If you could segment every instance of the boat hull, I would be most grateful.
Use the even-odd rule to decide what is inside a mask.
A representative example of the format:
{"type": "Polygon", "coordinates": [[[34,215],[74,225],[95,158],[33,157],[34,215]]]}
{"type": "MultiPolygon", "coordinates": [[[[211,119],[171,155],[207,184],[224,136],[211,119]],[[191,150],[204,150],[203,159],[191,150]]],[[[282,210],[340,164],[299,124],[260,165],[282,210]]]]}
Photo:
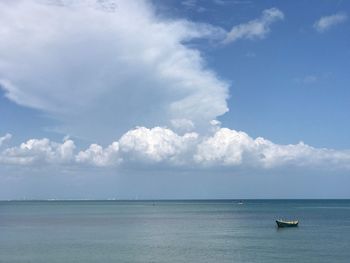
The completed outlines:
{"type": "Polygon", "coordinates": [[[297,227],[298,225],[298,221],[293,221],[289,222],[276,220],[277,226],[280,227],[297,227]]]}

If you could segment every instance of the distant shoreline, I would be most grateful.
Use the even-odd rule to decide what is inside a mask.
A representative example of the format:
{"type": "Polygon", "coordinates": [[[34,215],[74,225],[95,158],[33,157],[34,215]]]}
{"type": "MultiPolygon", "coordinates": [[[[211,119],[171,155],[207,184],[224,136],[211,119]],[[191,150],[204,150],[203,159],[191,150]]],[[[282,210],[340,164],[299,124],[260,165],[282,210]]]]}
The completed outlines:
{"type": "Polygon", "coordinates": [[[84,201],[89,202],[93,201],[98,202],[177,202],[179,201],[184,202],[188,201],[191,202],[216,201],[246,201],[325,201],[329,200],[330,201],[342,201],[342,200],[346,201],[350,200],[350,198],[273,198],[243,198],[239,199],[240,198],[236,199],[1,199],[0,202],[61,202],[78,201],[82,202],[84,201]]]}

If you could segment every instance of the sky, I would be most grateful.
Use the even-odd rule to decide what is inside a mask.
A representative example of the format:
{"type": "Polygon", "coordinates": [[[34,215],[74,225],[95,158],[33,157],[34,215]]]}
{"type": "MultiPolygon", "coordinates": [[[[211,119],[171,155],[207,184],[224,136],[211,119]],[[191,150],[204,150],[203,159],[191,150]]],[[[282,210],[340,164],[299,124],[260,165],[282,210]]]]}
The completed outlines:
{"type": "Polygon", "coordinates": [[[0,0],[0,199],[144,199],[289,198],[350,198],[350,124],[349,120],[350,106],[350,1],[310,1],[190,0],[178,1],[142,0],[128,1],[106,0],[0,0]]]}

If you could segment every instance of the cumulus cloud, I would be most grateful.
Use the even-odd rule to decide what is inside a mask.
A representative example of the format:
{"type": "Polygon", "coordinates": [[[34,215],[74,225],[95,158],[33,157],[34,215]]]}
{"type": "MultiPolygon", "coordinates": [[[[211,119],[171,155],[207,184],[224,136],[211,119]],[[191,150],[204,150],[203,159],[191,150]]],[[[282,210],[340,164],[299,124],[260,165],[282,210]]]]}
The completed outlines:
{"type": "Polygon", "coordinates": [[[212,136],[204,140],[198,145],[196,153],[194,159],[197,163],[201,163],[205,165],[238,165],[242,163],[243,155],[245,153],[252,152],[254,151],[250,148],[254,148],[254,140],[247,135],[247,134],[243,132],[239,132],[225,128],[221,128],[212,136]]]}
{"type": "Polygon", "coordinates": [[[9,133],[5,134],[4,136],[0,137],[0,148],[4,143],[5,142],[11,139],[12,137],[13,136],[9,133]]]}
{"type": "Polygon", "coordinates": [[[7,164],[21,165],[40,164],[59,164],[68,163],[73,160],[74,155],[75,143],[71,140],[66,140],[62,143],[53,142],[46,138],[42,139],[31,139],[26,142],[21,144],[20,146],[8,148],[3,151],[0,156],[0,163],[7,164]]]}
{"type": "Polygon", "coordinates": [[[128,160],[144,162],[143,161],[156,163],[163,162],[168,162],[171,164],[182,164],[187,162],[186,158],[188,151],[192,149],[198,137],[198,133],[187,133],[181,136],[166,128],[156,127],[152,129],[148,129],[144,127],[140,127],[130,131],[123,135],[119,141],[120,145],[120,149],[123,154],[128,160]]]}
{"type": "Polygon", "coordinates": [[[331,167],[337,169],[349,169],[350,151],[339,151],[322,148],[321,149],[312,147],[301,142],[297,144],[281,145],[274,143],[261,137],[253,139],[246,133],[225,128],[221,128],[212,136],[204,140],[198,145],[196,154],[194,158],[195,161],[206,166],[237,166],[242,165],[250,167],[270,168],[292,166],[310,168],[331,167]]]}
{"type": "Polygon", "coordinates": [[[92,165],[103,167],[108,166],[115,166],[121,164],[126,164],[130,163],[137,164],[151,164],[164,163],[168,165],[184,165],[189,160],[185,158],[189,155],[189,151],[194,149],[195,143],[198,137],[198,133],[187,133],[181,136],[169,129],[160,127],[157,127],[150,129],[143,127],[139,127],[126,133],[119,139],[104,149],[103,147],[97,144],[90,145],[88,149],[79,152],[75,159],[79,163],[86,163],[92,165]]]}
{"type": "Polygon", "coordinates": [[[344,13],[338,13],[331,15],[322,17],[313,24],[314,28],[319,32],[324,32],[337,25],[343,23],[347,20],[347,15],[344,13]]]}
{"type": "Polygon", "coordinates": [[[32,139],[16,147],[5,149],[0,155],[0,163],[10,165],[18,164],[25,165],[46,164],[65,165],[69,164],[98,166],[99,167],[113,167],[126,166],[132,169],[146,165],[150,170],[155,165],[169,167],[180,167],[186,169],[218,168],[223,167],[233,168],[238,167],[268,169],[272,169],[280,167],[300,167],[310,169],[350,169],[350,150],[341,151],[323,148],[314,148],[302,142],[297,144],[279,145],[260,137],[254,139],[244,132],[225,128],[218,128],[209,136],[202,136],[193,132],[180,135],[167,128],[157,127],[150,129],[143,127],[139,127],[125,133],[119,140],[113,142],[105,148],[97,144],[90,145],[86,150],[82,150],[77,153],[74,152],[75,146],[73,141],[67,140],[62,143],[51,142],[47,139],[32,139]]]}
{"type": "Polygon", "coordinates": [[[17,1],[0,1],[0,85],[5,91],[7,97],[18,104],[42,110],[50,115],[60,123],[57,130],[93,140],[110,140],[137,125],[152,127],[158,125],[171,125],[179,120],[185,120],[198,130],[205,129],[209,121],[227,112],[228,84],[207,67],[200,51],[185,44],[196,38],[221,38],[226,34],[223,29],[206,24],[195,23],[182,19],[167,19],[157,16],[154,5],[147,1],[81,1],[51,1],[19,0],[17,1]],[[93,127],[104,127],[99,129],[93,127]]]}
{"type": "Polygon", "coordinates": [[[226,37],[223,43],[229,43],[234,42],[240,39],[260,39],[265,37],[270,31],[270,27],[273,23],[284,19],[284,15],[282,11],[276,8],[271,8],[263,11],[261,17],[243,24],[238,25],[233,27],[230,32],[228,32],[226,37]]]}
{"type": "Polygon", "coordinates": [[[119,156],[119,143],[117,142],[113,142],[113,143],[104,149],[103,147],[97,144],[91,144],[88,149],[84,151],[80,151],[75,158],[76,162],[79,163],[83,163],[102,167],[107,166],[113,166],[118,165],[121,161],[120,157],[119,156]]]}

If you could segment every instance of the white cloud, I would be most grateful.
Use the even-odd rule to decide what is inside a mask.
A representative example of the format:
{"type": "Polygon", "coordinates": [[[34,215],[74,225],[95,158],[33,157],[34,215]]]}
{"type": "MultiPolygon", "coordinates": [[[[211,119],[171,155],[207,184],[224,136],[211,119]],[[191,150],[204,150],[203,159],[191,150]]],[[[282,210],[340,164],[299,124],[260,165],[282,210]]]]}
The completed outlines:
{"type": "Polygon", "coordinates": [[[314,23],[314,28],[319,32],[324,32],[328,30],[338,24],[344,23],[347,19],[347,15],[344,13],[339,13],[331,15],[322,17],[314,23]]]}
{"type": "Polygon", "coordinates": [[[202,6],[200,6],[198,2],[196,1],[198,0],[185,0],[180,3],[187,9],[192,10],[199,12],[204,12],[208,10],[202,6]]]}
{"type": "Polygon", "coordinates": [[[119,143],[117,142],[113,142],[112,144],[107,147],[108,148],[103,149],[103,147],[97,144],[91,144],[88,149],[84,151],[80,151],[77,155],[75,159],[78,163],[86,163],[91,165],[102,166],[100,167],[107,166],[111,166],[118,165],[121,161],[120,157],[119,156],[119,143]]]}
{"type": "Polygon", "coordinates": [[[209,121],[227,112],[228,84],[207,68],[200,52],[196,49],[189,47],[185,44],[195,38],[219,38],[225,36],[225,31],[220,28],[178,19],[167,20],[156,15],[155,8],[147,1],[55,1],[47,1],[19,0],[17,1],[0,1],[0,84],[5,91],[7,97],[18,104],[42,110],[50,115],[62,125],[57,129],[67,134],[83,137],[96,141],[112,140],[116,134],[120,134],[138,125],[151,127],[159,125],[171,126],[172,120],[186,119],[192,122],[198,130],[206,128],[209,121]]]}
{"type": "Polygon", "coordinates": [[[246,23],[238,25],[233,27],[230,32],[227,33],[227,36],[223,43],[230,43],[236,41],[240,39],[250,39],[263,38],[270,32],[270,28],[271,24],[280,20],[284,20],[284,16],[283,12],[276,8],[271,8],[263,11],[262,15],[259,19],[252,20],[246,23]]]}
{"type": "Polygon", "coordinates": [[[312,147],[301,142],[297,144],[283,145],[274,144],[270,141],[260,137],[254,139],[243,132],[222,128],[216,132],[213,136],[206,139],[198,145],[198,149],[194,158],[196,162],[208,166],[235,166],[256,167],[265,168],[286,167],[291,166],[309,168],[313,169],[317,168],[342,169],[350,169],[350,150],[338,151],[330,149],[320,148],[322,149],[312,147]]]}
{"type": "Polygon", "coordinates": [[[9,164],[19,165],[40,164],[59,164],[68,163],[73,161],[75,145],[72,140],[66,140],[62,143],[53,142],[46,138],[42,139],[31,139],[17,147],[8,148],[3,151],[0,156],[0,163],[9,164]]]}
{"type": "Polygon", "coordinates": [[[181,2],[182,5],[188,8],[194,8],[197,4],[197,0],[185,0],[181,2]]]}
{"type": "Polygon", "coordinates": [[[188,160],[185,159],[189,150],[193,150],[198,134],[194,133],[187,133],[181,136],[169,129],[160,127],[155,127],[151,129],[143,127],[139,127],[125,133],[119,140],[114,142],[105,149],[101,146],[93,143],[87,150],[79,152],[75,158],[78,163],[85,163],[102,167],[107,166],[114,166],[120,164],[126,164],[130,163],[137,164],[149,164],[164,163],[168,165],[184,165],[188,160]]]}
{"type": "Polygon", "coordinates": [[[166,128],[156,127],[152,129],[148,129],[144,127],[139,127],[124,134],[119,141],[121,151],[124,157],[132,161],[150,162],[152,163],[167,162],[171,164],[182,164],[188,161],[186,158],[189,151],[193,148],[198,137],[198,133],[187,133],[181,136],[166,128]]]}
{"type": "Polygon", "coordinates": [[[228,129],[226,128],[222,128],[217,131],[214,135],[202,141],[198,146],[196,155],[194,156],[194,160],[198,163],[206,165],[238,165],[242,163],[243,154],[246,152],[251,152],[250,148],[254,147],[254,143],[253,139],[249,137],[246,133],[228,129]]]}
{"type": "Polygon", "coordinates": [[[201,136],[196,133],[188,133],[180,135],[167,128],[157,127],[150,129],[143,127],[139,127],[125,133],[119,140],[115,141],[105,148],[97,144],[92,144],[86,150],[82,150],[77,153],[74,152],[75,146],[73,141],[67,140],[62,143],[51,142],[47,139],[31,139],[17,147],[5,149],[0,155],[0,163],[10,165],[44,165],[65,165],[69,164],[98,166],[99,167],[111,167],[126,166],[130,169],[136,169],[145,165],[151,170],[154,165],[168,167],[180,167],[186,169],[218,168],[223,167],[233,168],[238,167],[268,169],[294,167],[301,167],[305,169],[321,169],[350,170],[350,150],[342,150],[344,151],[321,148],[315,148],[301,142],[297,144],[279,145],[260,137],[254,139],[244,132],[218,127],[211,136],[201,136]]]}
{"type": "Polygon", "coordinates": [[[0,137],[0,148],[4,143],[5,142],[11,139],[12,137],[13,136],[9,133],[6,133],[4,136],[0,137]]]}

